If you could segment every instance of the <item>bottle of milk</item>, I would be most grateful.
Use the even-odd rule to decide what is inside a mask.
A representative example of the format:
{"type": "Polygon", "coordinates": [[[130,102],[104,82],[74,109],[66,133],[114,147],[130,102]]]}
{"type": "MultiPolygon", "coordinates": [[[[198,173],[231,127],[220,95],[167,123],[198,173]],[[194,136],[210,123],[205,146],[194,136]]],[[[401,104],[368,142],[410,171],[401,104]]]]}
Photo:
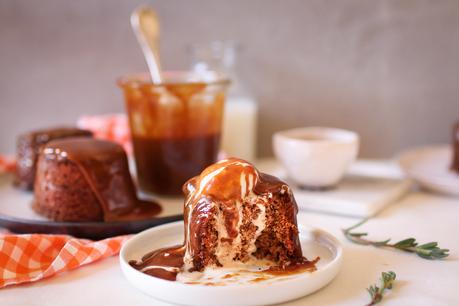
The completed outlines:
{"type": "Polygon", "coordinates": [[[237,45],[232,42],[222,41],[215,41],[208,44],[195,44],[190,47],[192,62],[192,70],[199,73],[211,70],[224,73],[231,79],[231,83],[226,102],[224,115],[222,135],[222,151],[229,157],[238,157],[253,162],[256,156],[257,126],[257,104],[255,100],[248,92],[241,83],[236,72],[236,60],[238,49],[237,45]]]}

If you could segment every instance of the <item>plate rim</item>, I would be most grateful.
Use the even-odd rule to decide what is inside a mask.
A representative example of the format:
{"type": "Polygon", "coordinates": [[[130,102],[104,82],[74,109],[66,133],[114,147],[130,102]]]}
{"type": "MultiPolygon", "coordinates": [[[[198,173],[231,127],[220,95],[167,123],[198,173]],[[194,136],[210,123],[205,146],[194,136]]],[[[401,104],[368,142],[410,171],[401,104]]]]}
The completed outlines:
{"type": "Polygon", "coordinates": [[[418,153],[422,151],[433,150],[451,150],[450,145],[446,144],[442,143],[444,144],[436,144],[420,146],[415,147],[404,150],[399,153],[395,156],[395,159],[398,163],[402,169],[406,169],[406,165],[407,166],[405,162],[407,158],[416,153],[418,153]]]}
{"type": "MultiPolygon", "coordinates": [[[[149,218],[138,220],[104,221],[56,221],[49,219],[42,220],[38,219],[24,218],[19,216],[15,216],[3,213],[0,212],[0,226],[9,229],[18,226],[32,226],[53,229],[60,228],[75,229],[75,230],[88,228],[97,229],[107,229],[121,227],[137,226],[138,227],[154,227],[166,223],[168,223],[183,219],[183,213],[180,213],[162,216],[154,216],[149,218]]],[[[9,172],[4,172],[0,171],[0,177],[6,178],[6,180],[12,180],[14,174],[9,172]]],[[[33,194],[33,191],[26,191],[21,189],[17,189],[18,192],[25,192],[33,194]]],[[[162,209],[164,209],[161,203],[162,209]]]]}
{"type": "MultiPolygon", "coordinates": [[[[183,221],[177,221],[158,226],[153,228],[150,228],[136,234],[123,244],[119,253],[119,262],[124,275],[127,279],[124,269],[125,267],[140,277],[147,279],[153,282],[159,282],[165,284],[169,284],[173,283],[176,286],[186,288],[195,288],[197,287],[203,290],[216,291],[233,290],[234,288],[247,286],[247,284],[242,284],[227,286],[208,286],[200,284],[194,284],[192,285],[179,282],[173,282],[148,275],[137,270],[130,266],[126,254],[135,240],[142,239],[142,236],[147,236],[151,234],[150,232],[158,231],[179,226],[183,226],[183,221]]],[[[333,280],[339,271],[342,263],[344,250],[342,243],[332,234],[320,228],[302,224],[298,224],[299,230],[304,229],[311,233],[315,232],[319,232],[334,244],[336,250],[336,254],[332,260],[325,266],[320,268],[320,271],[325,271],[338,266],[338,272],[330,279],[333,280]]],[[[249,285],[255,287],[266,287],[272,285],[268,282],[258,282],[249,285]]],[[[297,275],[300,276],[310,275],[318,271],[298,273],[297,275]]],[[[298,281],[298,277],[291,278],[287,278],[282,282],[293,281],[298,281]]],[[[137,286],[131,285],[139,289],[137,286]]],[[[323,245],[328,248],[326,245],[322,244],[323,245]]]]}
{"type": "Polygon", "coordinates": [[[414,155],[424,154],[429,151],[434,152],[451,151],[451,146],[443,143],[444,144],[435,144],[415,147],[401,152],[402,153],[397,154],[396,159],[398,164],[407,177],[415,181],[423,187],[441,194],[453,196],[458,196],[459,192],[452,190],[455,188],[454,184],[451,184],[451,180],[442,176],[430,176],[415,170],[413,170],[413,160],[417,157],[414,155]]]}
{"type": "Polygon", "coordinates": [[[183,214],[177,214],[166,216],[160,217],[156,217],[145,219],[138,220],[116,221],[86,221],[88,222],[77,221],[73,222],[69,221],[38,220],[21,218],[7,215],[0,213],[0,224],[3,222],[12,222],[20,224],[34,225],[47,226],[52,226],[59,227],[57,226],[68,227],[102,227],[121,225],[135,224],[150,223],[156,220],[162,222],[175,222],[177,218],[183,218],[183,214]]]}

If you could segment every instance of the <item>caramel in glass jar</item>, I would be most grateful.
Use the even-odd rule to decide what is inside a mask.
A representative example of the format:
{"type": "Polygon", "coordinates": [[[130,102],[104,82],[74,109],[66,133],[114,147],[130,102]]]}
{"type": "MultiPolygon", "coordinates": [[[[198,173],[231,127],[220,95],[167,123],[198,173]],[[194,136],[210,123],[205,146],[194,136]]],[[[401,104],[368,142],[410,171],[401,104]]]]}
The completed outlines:
{"type": "Polygon", "coordinates": [[[130,126],[136,164],[138,183],[141,190],[145,192],[166,195],[180,195],[183,184],[190,178],[198,174],[205,168],[216,161],[219,147],[226,88],[229,82],[225,79],[216,77],[211,81],[194,81],[192,73],[165,73],[165,82],[161,84],[154,84],[148,81],[141,75],[122,78],[118,83],[124,92],[126,106],[130,126]]]}

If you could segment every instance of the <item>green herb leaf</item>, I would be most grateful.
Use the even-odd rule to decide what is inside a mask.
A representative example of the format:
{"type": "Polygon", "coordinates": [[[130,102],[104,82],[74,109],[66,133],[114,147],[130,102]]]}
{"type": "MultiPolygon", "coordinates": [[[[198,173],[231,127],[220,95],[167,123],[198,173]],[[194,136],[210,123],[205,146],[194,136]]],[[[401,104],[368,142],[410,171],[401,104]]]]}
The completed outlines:
{"type": "Polygon", "coordinates": [[[343,233],[348,240],[354,243],[362,245],[371,245],[375,247],[385,247],[392,248],[400,250],[417,254],[420,257],[426,259],[443,259],[449,255],[449,249],[443,249],[439,247],[437,242],[431,242],[419,245],[415,238],[408,238],[397,242],[393,244],[389,243],[390,239],[383,240],[379,241],[373,241],[365,238],[369,234],[365,232],[353,232],[351,231],[365,223],[369,219],[365,219],[346,229],[343,229],[343,233]]]}
{"type": "Polygon", "coordinates": [[[385,290],[390,289],[392,289],[393,285],[394,282],[396,278],[396,274],[392,271],[388,271],[390,272],[382,272],[380,280],[381,284],[381,286],[373,285],[366,289],[369,294],[371,299],[370,304],[366,305],[368,306],[374,305],[381,302],[382,301],[385,290]]]}

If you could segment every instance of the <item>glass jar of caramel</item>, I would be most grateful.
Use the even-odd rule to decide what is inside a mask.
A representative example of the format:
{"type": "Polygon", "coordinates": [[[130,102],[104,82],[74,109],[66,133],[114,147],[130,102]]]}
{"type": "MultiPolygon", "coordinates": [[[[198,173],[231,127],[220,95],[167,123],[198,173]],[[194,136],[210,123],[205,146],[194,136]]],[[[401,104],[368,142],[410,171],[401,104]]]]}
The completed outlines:
{"type": "Polygon", "coordinates": [[[216,161],[219,150],[223,112],[226,93],[229,82],[225,77],[217,73],[209,71],[204,73],[180,72],[164,72],[162,84],[153,84],[147,74],[131,75],[121,78],[118,82],[124,93],[126,107],[131,131],[139,188],[144,192],[162,195],[179,195],[182,191],[182,185],[189,179],[197,175],[205,168],[216,161]]]}

